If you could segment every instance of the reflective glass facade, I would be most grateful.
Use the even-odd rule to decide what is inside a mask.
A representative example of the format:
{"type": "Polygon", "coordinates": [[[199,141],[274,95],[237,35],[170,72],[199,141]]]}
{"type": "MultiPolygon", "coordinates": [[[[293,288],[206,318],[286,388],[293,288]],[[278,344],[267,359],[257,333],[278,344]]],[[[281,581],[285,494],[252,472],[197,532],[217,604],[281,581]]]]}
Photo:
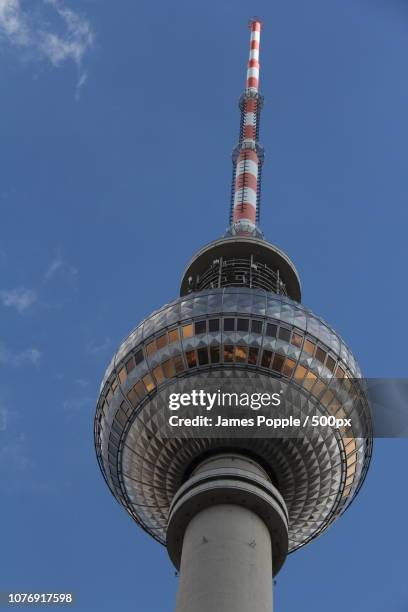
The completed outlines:
{"type": "MultiPolygon", "coordinates": [[[[104,475],[113,493],[135,519],[159,541],[164,542],[169,506],[188,466],[196,457],[219,444],[219,440],[191,440],[163,439],[158,436],[158,426],[166,411],[159,392],[177,378],[196,376],[198,381],[212,371],[221,369],[235,376],[261,374],[266,388],[270,376],[290,381],[290,400],[293,406],[306,413],[316,402],[329,415],[344,416],[353,402],[364,402],[354,380],[361,375],[353,355],[335,331],[303,306],[286,297],[257,289],[227,287],[220,289],[210,289],[187,295],[162,308],[143,321],[120,346],[107,370],[101,389],[95,423],[95,439],[98,457],[104,475]]],[[[357,421],[354,430],[340,431],[337,437],[290,440],[224,440],[224,446],[243,446],[269,464],[277,479],[289,512],[290,526],[290,549],[294,550],[316,536],[346,508],[360,487],[367,469],[371,453],[371,440],[362,438],[357,421]]]]}

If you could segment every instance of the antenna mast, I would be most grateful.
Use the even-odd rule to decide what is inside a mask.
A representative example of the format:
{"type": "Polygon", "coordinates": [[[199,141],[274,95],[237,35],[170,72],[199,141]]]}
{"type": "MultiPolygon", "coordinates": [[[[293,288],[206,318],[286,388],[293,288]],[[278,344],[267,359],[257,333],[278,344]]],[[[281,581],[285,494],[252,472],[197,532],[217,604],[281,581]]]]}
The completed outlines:
{"type": "Polygon", "coordinates": [[[261,233],[257,226],[259,221],[261,181],[261,172],[263,160],[263,149],[258,142],[259,136],[260,115],[263,103],[263,98],[259,92],[259,79],[260,65],[259,61],[260,37],[263,22],[258,18],[253,18],[249,23],[250,33],[250,47],[245,90],[239,101],[241,116],[239,142],[232,155],[233,163],[233,171],[229,233],[236,235],[260,235],[261,233]]]}

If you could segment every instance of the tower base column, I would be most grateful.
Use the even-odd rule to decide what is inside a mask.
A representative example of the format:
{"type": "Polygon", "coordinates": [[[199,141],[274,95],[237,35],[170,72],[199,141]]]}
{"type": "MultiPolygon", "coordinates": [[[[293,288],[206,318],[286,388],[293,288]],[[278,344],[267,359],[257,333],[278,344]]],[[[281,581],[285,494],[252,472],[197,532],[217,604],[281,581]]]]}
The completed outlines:
{"type": "Polygon", "coordinates": [[[180,578],[176,612],[272,612],[272,576],[277,573],[285,560],[288,548],[288,533],[287,510],[283,499],[263,469],[253,459],[234,453],[222,453],[204,460],[180,488],[172,501],[167,532],[167,550],[176,568],[180,570],[180,578]]]}
{"type": "Polygon", "coordinates": [[[263,520],[252,511],[246,508],[230,504],[224,504],[207,508],[195,515],[189,524],[185,533],[181,560],[179,589],[177,599],[176,612],[272,612],[272,551],[270,534],[263,520]]]}

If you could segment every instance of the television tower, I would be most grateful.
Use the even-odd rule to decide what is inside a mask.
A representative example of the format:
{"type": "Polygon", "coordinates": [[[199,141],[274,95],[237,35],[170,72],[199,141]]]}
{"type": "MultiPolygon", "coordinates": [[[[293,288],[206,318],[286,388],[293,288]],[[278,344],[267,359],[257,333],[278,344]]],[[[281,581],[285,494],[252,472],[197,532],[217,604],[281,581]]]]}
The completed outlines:
{"type": "Polygon", "coordinates": [[[344,512],[360,489],[367,471],[372,451],[371,416],[360,384],[361,372],[349,348],[329,325],[301,304],[301,284],[295,267],[287,255],[264,239],[259,227],[259,220],[263,150],[259,143],[259,123],[263,100],[259,92],[259,53],[262,24],[258,17],[250,21],[250,49],[245,91],[240,99],[241,118],[239,142],[233,153],[233,178],[229,228],[225,235],[197,251],[182,276],[180,297],[151,314],[121,343],[103,377],[96,413],[94,433],[97,458],[104,477],[115,498],[144,530],[166,547],[179,576],[176,612],[271,612],[273,581],[288,554],[315,539],[344,512]],[[265,390],[276,380],[285,388],[286,406],[304,415],[314,412],[334,417],[353,415],[352,426],[334,430],[310,428],[302,437],[271,438],[205,437],[169,437],[163,434],[163,425],[169,415],[164,393],[176,385],[190,384],[201,389],[214,374],[253,379],[265,390]]]}

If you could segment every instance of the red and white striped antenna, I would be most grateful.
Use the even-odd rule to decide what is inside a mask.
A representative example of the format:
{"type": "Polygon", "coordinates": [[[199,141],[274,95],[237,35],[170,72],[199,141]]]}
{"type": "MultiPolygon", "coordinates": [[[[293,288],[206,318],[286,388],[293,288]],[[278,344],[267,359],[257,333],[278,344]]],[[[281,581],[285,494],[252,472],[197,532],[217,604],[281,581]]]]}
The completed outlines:
{"type": "Polygon", "coordinates": [[[259,75],[260,69],[259,56],[262,21],[256,17],[249,21],[250,35],[250,46],[245,91],[240,99],[241,119],[239,142],[233,153],[233,174],[230,219],[231,226],[229,234],[259,235],[260,231],[257,226],[259,220],[260,202],[261,172],[263,160],[263,150],[258,141],[259,133],[260,114],[264,98],[259,94],[259,75]]]}

